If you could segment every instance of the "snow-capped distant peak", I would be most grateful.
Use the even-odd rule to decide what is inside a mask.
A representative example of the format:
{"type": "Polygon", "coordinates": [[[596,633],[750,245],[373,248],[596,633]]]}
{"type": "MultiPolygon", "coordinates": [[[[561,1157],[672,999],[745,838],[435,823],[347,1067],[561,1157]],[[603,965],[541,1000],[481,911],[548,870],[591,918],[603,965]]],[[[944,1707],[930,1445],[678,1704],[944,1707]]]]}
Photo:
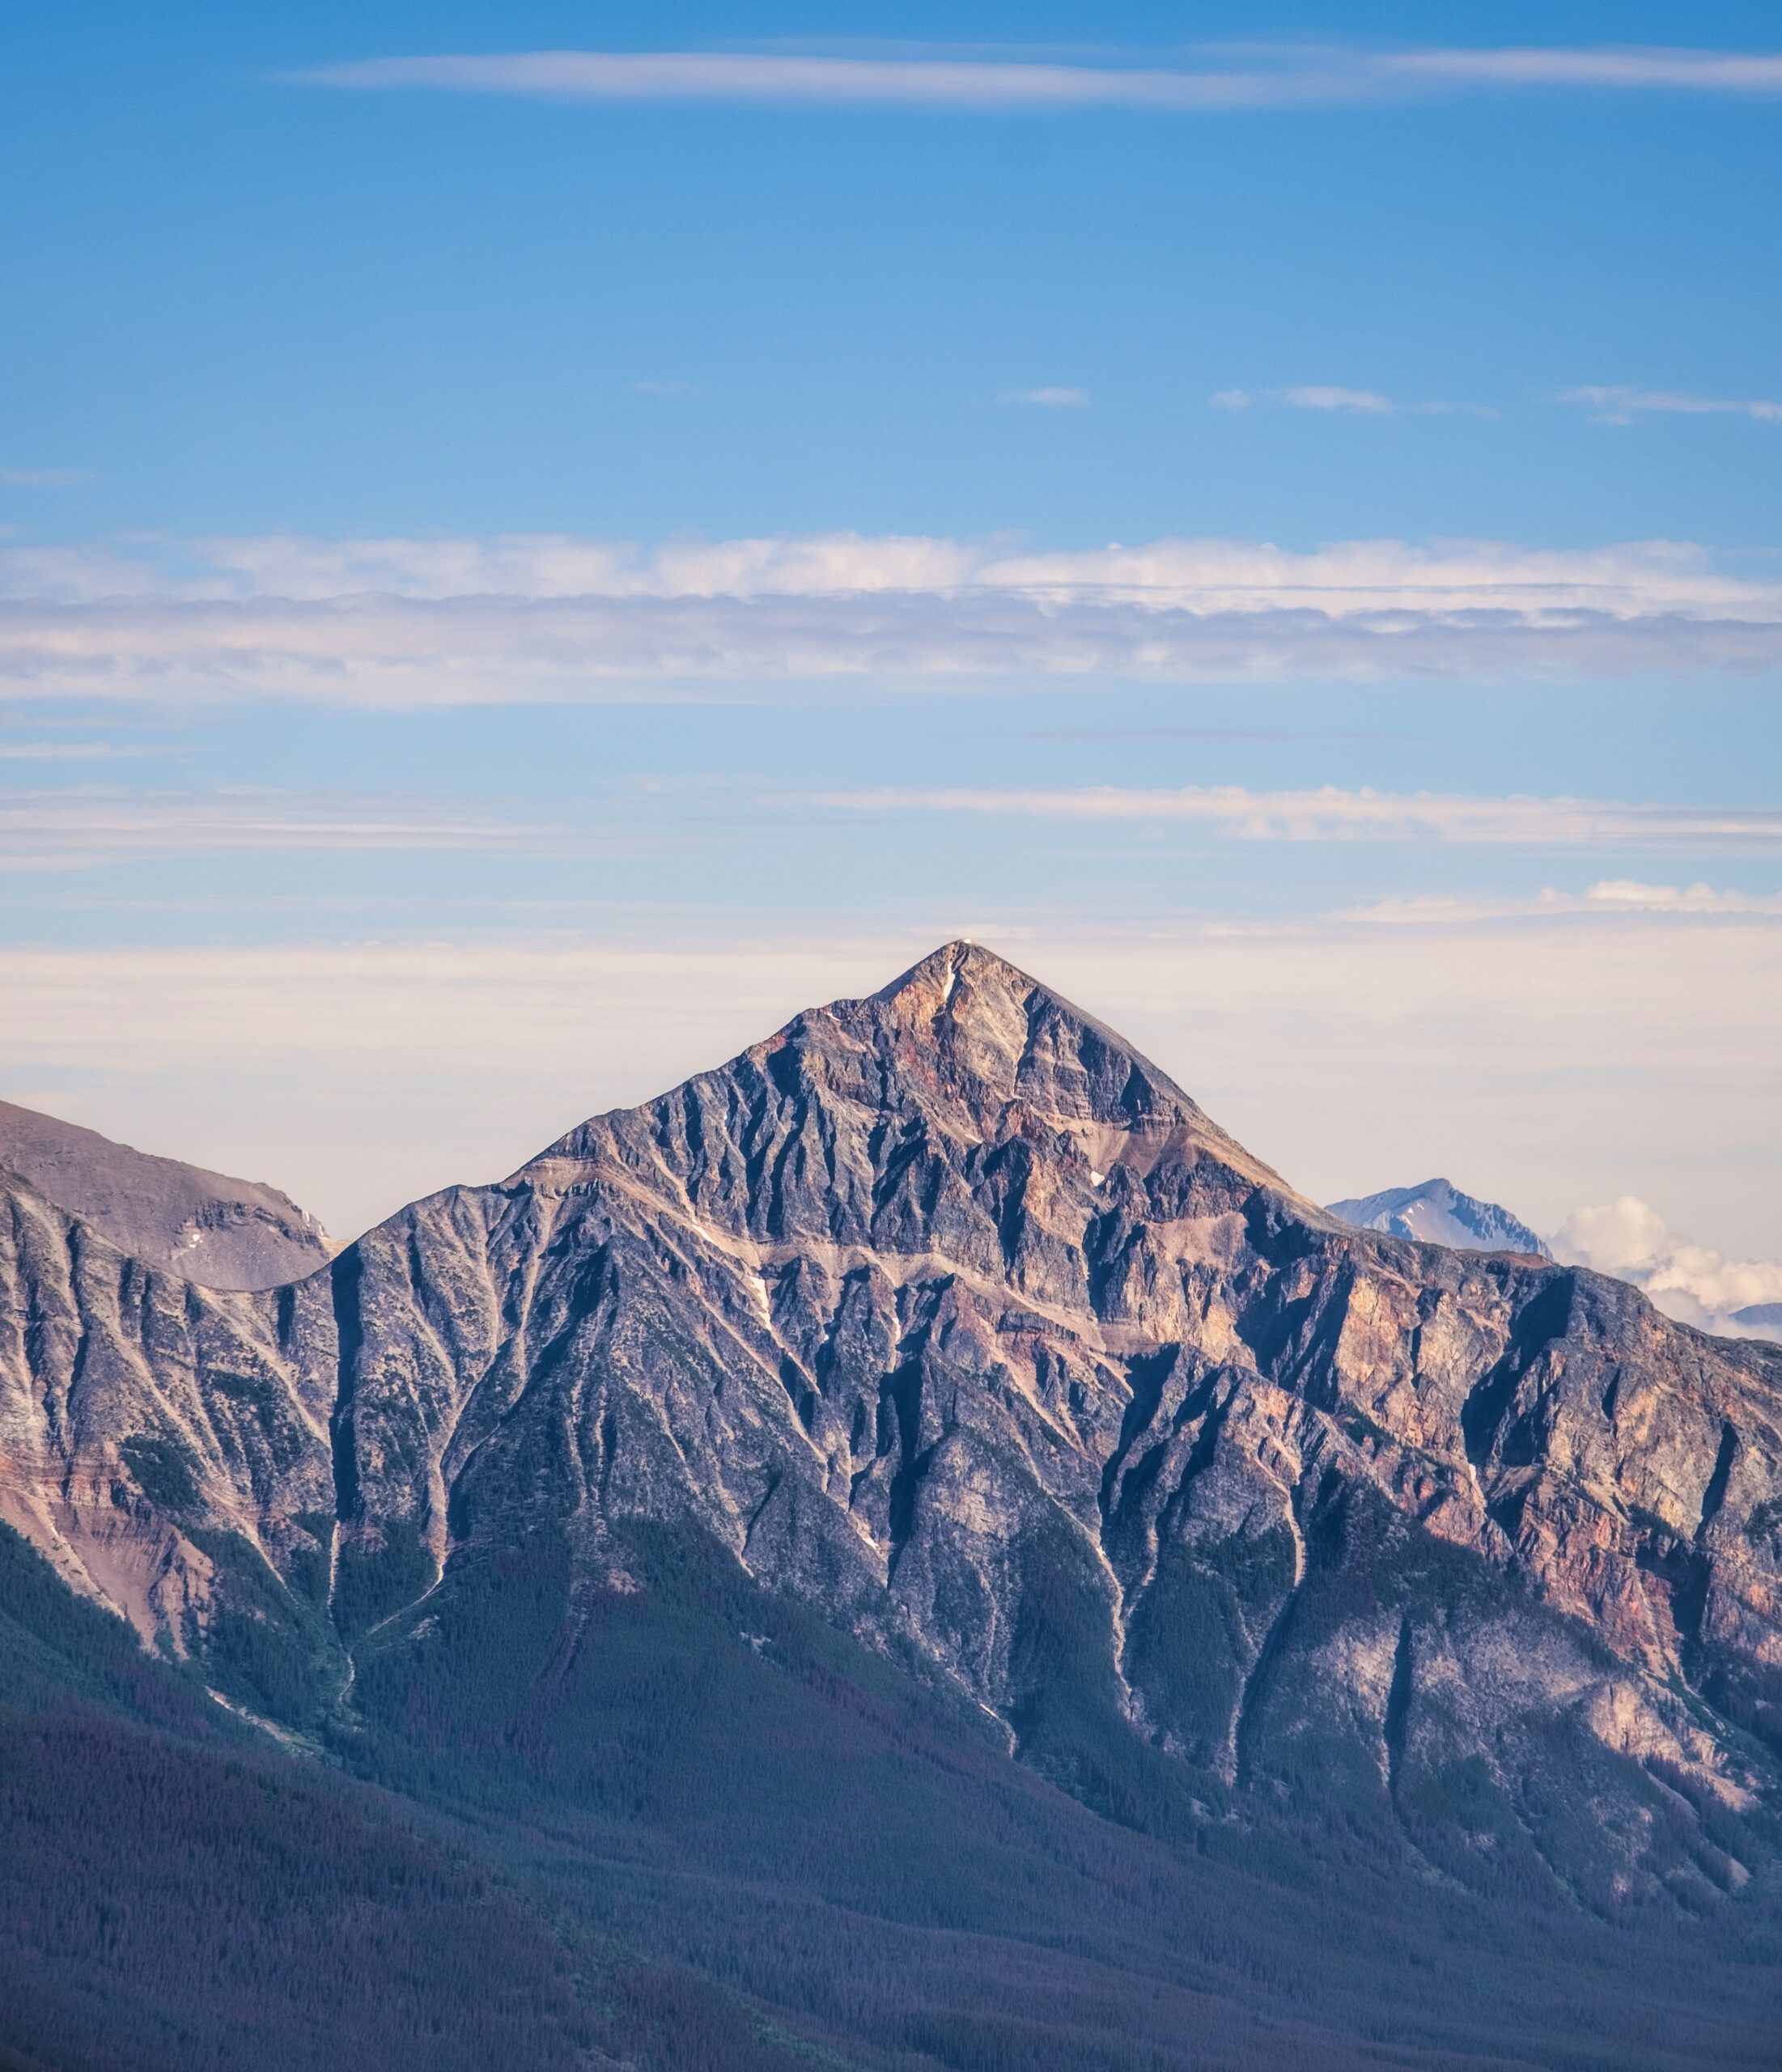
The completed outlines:
{"type": "Polygon", "coordinates": [[[1458,1250],[1511,1252],[1551,1257],[1548,1246],[1534,1230],[1500,1205],[1475,1198],[1454,1187],[1446,1178],[1436,1178],[1413,1187],[1397,1188],[1326,1204],[1329,1212],[1356,1226],[1458,1250]]]}

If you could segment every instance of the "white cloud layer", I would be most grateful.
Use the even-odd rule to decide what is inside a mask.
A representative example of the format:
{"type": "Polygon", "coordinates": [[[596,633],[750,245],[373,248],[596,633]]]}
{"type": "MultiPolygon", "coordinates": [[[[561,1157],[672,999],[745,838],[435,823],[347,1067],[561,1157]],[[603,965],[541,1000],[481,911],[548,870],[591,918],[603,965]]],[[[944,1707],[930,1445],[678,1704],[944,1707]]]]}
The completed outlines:
{"type": "Polygon", "coordinates": [[[418,89],[605,102],[720,102],[785,106],[910,108],[1036,113],[1106,108],[1192,113],[1394,101],[1483,91],[1661,91],[1762,97],[1782,94],[1782,55],[1774,53],[1619,47],[1379,49],[1328,44],[1209,47],[1177,66],[1089,66],[997,55],[848,56],[815,53],[543,51],[374,58],[292,74],[297,83],[363,91],[418,89]]]}
{"type": "Polygon", "coordinates": [[[1636,1196],[1624,1195],[1608,1204],[1576,1210],[1551,1241],[1557,1258],[1627,1280],[1641,1289],[1665,1314],[1708,1331],[1782,1340],[1782,1327],[1738,1319],[1736,1313],[1748,1307],[1782,1304],[1782,1262],[1732,1259],[1671,1229],[1655,1209],[1636,1196]]]}
{"type": "Polygon", "coordinates": [[[1232,681],[1296,677],[1599,675],[1782,666],[1782,581],[1730,574],[1699,546],[1658,541],[1551,551],[1494,542],[1351,541],[1296,553],[1264,543],[1190,538],[1056,553],[943,537],[834,533],[637,546],[568,535],[327,540],[285,536],[0,548],[0,682],[15,694],[193,698],[267,694],[398,706],[660,695],[785,681],[1081,677],[1232,681]]]}
{"type": "Polygon", "coordinates": [[[1097,786],[1072,788],[880,788],[792,795],[800,802],[854,812],[923,812],[1039,817],[1067,820],[1188,822],[1241,840],[1313,842],[1428,839],[1455,843],[1539,847],[1602,847],[1738,850],[1751,853],[1782,853],[1782,808],[1739,809],[1633,804],[1573,798],[1385,793],[1368,788],[1262,792],[1238,786],[1139,789],[1097,786]]]}
{"type": "Polygon", "coordinates": [[[1733,415],[1769,423],[1782,424],[1782,401],[1770,400],[1714,398],[1622,385],[1581,387],[1566,392],[1559,400],[1587,408],[1593,422],[1625,427],[1639,418],[1651,415],[1733,415]]]}

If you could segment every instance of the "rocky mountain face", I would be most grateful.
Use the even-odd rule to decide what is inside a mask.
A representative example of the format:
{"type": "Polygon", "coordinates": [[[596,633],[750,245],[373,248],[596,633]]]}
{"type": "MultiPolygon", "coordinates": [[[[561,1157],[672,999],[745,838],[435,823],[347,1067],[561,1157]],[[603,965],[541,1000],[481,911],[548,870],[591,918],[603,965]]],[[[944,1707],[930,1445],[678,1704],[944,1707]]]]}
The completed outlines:
{"type": "Polygon", "coordinates": [[[1411,1187],[1397,1188],[1327,1204],[1327,1212],[1354,1226],[1462,1250],[1511,1252],[1551,1259],[1551,1250],[1537,1233],[1499,1204],[1482,1200],[1454,1187],[1446,1178],[1437,1178],[1411,1187]]]}
{"type": "Polygon", "coordinates": [[[298,1279],[325,1263],[333,1250],[321,1226],[276,1189],[147,1154],[49,1115],[0,1101],[0,1179],[9,1175],[82,1221],[127,1254],[207,1287],[230,1290],[266,1289],[298,1279]]]}
{"type": "Polygon", "coordinates": [[[988,951],[953,943],[876,996],[811,1011],[732,1062],[641,1107],[587,1122],[497,1187],[452,1189],[409,1207],[302,1281],[261,1294],[209,1291],[134,1257],[22,1182],[0,1200],[0,1514],[155,1644],[194,1658],[233,1702],[296,1726],[413,1691],[490,1576],[541,1548],[562,1582],[532,1638],[539,1677],[564,1674],[608,1606],[643,1588],[630,1549],[644,1526],[734,1565],[985,1717],[1024,1760],[1118,1815],[1122,1763],[1161,1764],[1191,1779],[1207,1811],[1319,1797],[1385,1824],[1444,1880],[1552,1879],[1595,1906],[1666,1892],[1709,1904],[1771,1858],[1782,1726],[1782,1352],[1672,1324],[1626,1284],[1518,1253],[1453,1250],[1354,1227],[1298,1195],[1110,1031],[988,951]]]}

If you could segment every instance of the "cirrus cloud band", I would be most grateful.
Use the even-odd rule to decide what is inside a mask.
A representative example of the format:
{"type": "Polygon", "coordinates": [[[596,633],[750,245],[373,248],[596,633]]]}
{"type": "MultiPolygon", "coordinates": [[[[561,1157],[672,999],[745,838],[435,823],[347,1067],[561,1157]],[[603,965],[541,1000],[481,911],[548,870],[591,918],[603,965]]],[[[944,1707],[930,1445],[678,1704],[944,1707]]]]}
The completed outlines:
{"type": "Polygon", "coordinates": [[[1203,47],[1173,66],[1091,64],[1038,58],[1016,49],[965,53],[944,47],[859,54],[832,49],[670,52],[561,50],[378,57],[289,74],[293,83],[363,91],[416,89],[604,103],[692,103],[1042,113],[1111,108],[1183,114],[1390,102],[1486,91],[1665,91],[1748,97],[1782,95],[1782,53],[1695,49],[1611,46],[1386,49],[1284,42],[1203,47]]]}

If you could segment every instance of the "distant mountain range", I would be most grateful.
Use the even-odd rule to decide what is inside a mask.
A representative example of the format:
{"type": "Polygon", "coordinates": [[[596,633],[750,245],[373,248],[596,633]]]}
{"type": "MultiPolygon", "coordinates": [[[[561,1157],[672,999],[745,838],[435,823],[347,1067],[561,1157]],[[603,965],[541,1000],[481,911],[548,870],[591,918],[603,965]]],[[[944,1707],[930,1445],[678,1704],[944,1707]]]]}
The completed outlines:
{"type": "Polygon", "coordinates": [[[1300,1195],[1111,1030],[981,946],[949,943],[871,998],[835,1001],[647,1105],[583,1123],[500,1183],[431,1195],[283,1286],[228,1293],[177,1277],[20,1171],[0,1174],[0,2038],[43,2072],[459,2067],[978,2068],[1589,2068],[1773,2066],[1782,2019],[1782,1351],[1673,1325],[1627,1284],[1551,1263],[1527,1227],[1440,1182],[1326,1211],[1300,1195]]]}
{"type": "Polygon", "coordinates": [[[1355,1226],[1457,1250],[1490,1252],[1504,1251],[1551,1259],[1551,1250],[1536,1232],[1504,1208],[1457,1190],[1449,1180],[1437,1177],[1415,1187],[1396,1188],[1328,1204],[1328,1212],[1355,1226]]]}
{"type": "Polygon", "coordinates": [[[86,1128],[0,1101],[0,1166],[54,1205],[74,1214],[124,1252],[212,1289],[240,1291],[270,1288],[299,1279],[327,1262],[332,1249],[321,1227],[278,1190],[136,1151],[86,1128]]]}

